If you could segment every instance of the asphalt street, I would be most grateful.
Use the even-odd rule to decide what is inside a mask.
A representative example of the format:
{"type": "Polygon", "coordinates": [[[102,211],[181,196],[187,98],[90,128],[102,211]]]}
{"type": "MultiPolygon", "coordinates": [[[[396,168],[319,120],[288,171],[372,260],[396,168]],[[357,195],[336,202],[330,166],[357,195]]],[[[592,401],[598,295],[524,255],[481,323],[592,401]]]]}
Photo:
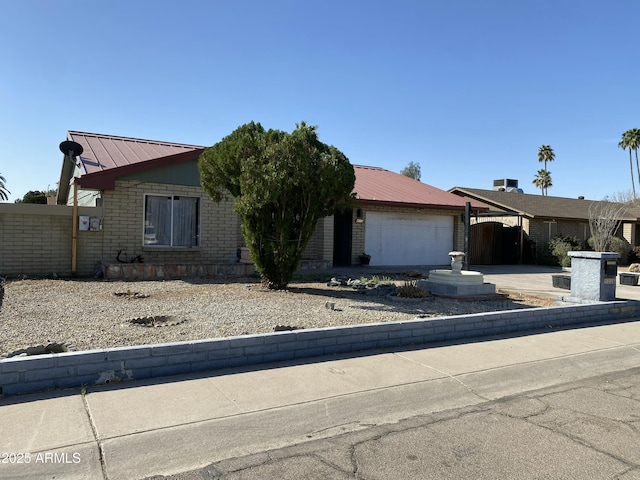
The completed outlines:
{"type": "Polygon", "coordinates": [[[627,370],[480,403],[472,406],[416,416],[396,423],[366,427],[354,432],[217,462],[204,468],[168,477],[175,480],[216,479],[386,479],[619,479],[640,479],[640,367],[627,370]]]}

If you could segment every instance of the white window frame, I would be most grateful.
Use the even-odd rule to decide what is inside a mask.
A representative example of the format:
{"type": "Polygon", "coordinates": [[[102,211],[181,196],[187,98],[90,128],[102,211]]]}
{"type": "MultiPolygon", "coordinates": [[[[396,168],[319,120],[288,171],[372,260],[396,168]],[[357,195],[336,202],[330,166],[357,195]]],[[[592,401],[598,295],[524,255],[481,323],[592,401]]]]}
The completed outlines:
{"type": "Polygon", "coordinates": [[[201,210],[202,200],[200,196],[189,195],[163,194],[152,193],[150,194],[144,194],[143,202],[142,243],[144,248],[150,248],[188,249],[199,248],[201,245],[201,220],[202,214],[201,210]],[[174,202],[177,198],[187,198],[196,200],[196,219],[195,233],[196,245],[174,245],[174,202]],[[147,218],[147,201],[150,197],[170,199],[170,223],[169,227],[170,235],[170,240],[169,244],[153,244],[148,236],[150,234],[148,228],[149,226],[147,218]]]}
{"type": "Polygon", "coordinates": [[[548,224],[548,231],[546,232],[547,236],[547,242],[551,241],[554,237],[558,235],[558,225],[555,219],[554,220],[548,221],[544,221],[545,224],[548,224]]]}

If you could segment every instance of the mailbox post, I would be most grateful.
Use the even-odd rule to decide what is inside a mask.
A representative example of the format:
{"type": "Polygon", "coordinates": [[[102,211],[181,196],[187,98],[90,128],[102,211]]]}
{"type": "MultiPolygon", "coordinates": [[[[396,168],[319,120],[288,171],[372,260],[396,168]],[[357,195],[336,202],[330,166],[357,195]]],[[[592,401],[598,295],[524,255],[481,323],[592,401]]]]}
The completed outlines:
{"type": "Polygon", "coordinates": [[[616,299],[617,260],[620,254],[611,252],[573,251],[568,253],[571,258],[571,297],[577,300],[596,301],[611,301],[616,299]]]}

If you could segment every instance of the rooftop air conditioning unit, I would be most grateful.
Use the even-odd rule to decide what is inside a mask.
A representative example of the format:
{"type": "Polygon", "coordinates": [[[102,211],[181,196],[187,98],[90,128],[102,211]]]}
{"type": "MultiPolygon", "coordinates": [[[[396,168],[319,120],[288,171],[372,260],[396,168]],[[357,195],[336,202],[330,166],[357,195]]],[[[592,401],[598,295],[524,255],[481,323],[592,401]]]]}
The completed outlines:
{"type": "Polygon", "coordinates": [[[500,191],[506,191],[510,189],[518,189],[518,180],[514,179],[499,179],[493,181],[493,190],[500,191]]]}

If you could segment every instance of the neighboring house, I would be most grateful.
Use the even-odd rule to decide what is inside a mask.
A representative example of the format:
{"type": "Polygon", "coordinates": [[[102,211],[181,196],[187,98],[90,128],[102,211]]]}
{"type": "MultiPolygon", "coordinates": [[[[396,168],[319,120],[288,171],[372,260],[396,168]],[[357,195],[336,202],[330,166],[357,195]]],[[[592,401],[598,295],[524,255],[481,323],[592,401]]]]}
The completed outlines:
{"type": "MultiPolygon", "coordinates": [[[[244,244],[239,218],[232,210],[232,197],[217,204],[201,189],[197,164],[204,147],[198,146],[70,131],[67,139],[80,144],[84,149],[75,166],[65,157],[61,171],[57,203],[71,206],[74,202],[74,181],[77,185],[75,196],[78,205],[99,207],[100,215],[87,220],[88,230],[79,232],[79,246],[89,236],[101,236],[89,243],[100,246],[98,263],[123,267],[115,259],[129,261],[141,255],[146,265],[158,266],[138,275],[155,278],[163,265],[174,265],[173,275],[188,271],[187,265],[237,264],[244,244]]],[[[355,190],[357,201],[354,210],[320,220],[304,254],[304,261],[308,268],[322,268],[333,265],[357,264],[363,252],[371,254],[371,265],[388,265],[445,264],[449,262],[448,251],[463,248],[463,217],[466,201],[460,197],[396,173],[374,167],[354,166],[356,177],[355,190]]],[[[479,212],[487,209],[473,205],[479,212]]]]}
{"type": "MultiPolygon", "coordinates": [[[[557,236],[575,237],[582,242],[586,242],[591,235],[589,224],[589,211],[593,204],[600,202],[581,198],[566,198],[522,193],[515,180],[505,180],[505,186],[500,187],[495,180],[493,190],[461,187],[453,187],[450,192],[488,207],[489,211],[472,218],[472,238],[471,261],[476,264],[491,263],[513,263],[530,260],[537,245],[542,245],[557,236]],[[504,187],[510,182],[511,187],[504,187]]],[[[631,245],[635,245],[638,238],[638,213],[630,209],[626,211],[618,235],[625,238],[631,245]]]]}

